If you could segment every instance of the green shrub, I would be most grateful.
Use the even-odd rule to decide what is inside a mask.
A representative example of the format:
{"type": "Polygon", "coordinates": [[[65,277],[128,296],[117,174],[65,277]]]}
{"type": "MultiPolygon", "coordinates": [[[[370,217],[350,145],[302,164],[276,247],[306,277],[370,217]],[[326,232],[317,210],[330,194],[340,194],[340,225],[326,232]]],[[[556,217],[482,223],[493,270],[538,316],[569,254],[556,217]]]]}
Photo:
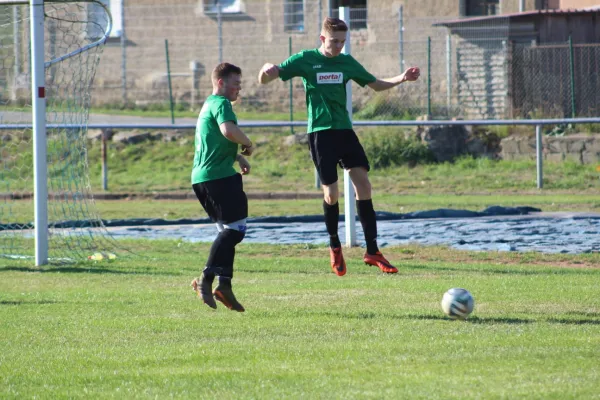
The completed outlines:
{"type": "Polygon", "coordinates": [[[406,139],[402,133],[388,133],[372,132],[362,136],[361,141],[371,165],[374,168],[384,168],[390,166],[396,166],[403,165],[414,166],[418,164],[426,164],[434,161],[433,155],[426,145],[415,139],[406,139]]]}
{"type": "Polygon", "coordinates": [[[414,110],[410,110],[400,99],[392,98],[383,94],[377,94],[366,104],[359,110],[354,110],[356,111],[354,115],[355,119],[374,120],[411,120],[415,119],[417,114],[414,114],[414,110]]]}

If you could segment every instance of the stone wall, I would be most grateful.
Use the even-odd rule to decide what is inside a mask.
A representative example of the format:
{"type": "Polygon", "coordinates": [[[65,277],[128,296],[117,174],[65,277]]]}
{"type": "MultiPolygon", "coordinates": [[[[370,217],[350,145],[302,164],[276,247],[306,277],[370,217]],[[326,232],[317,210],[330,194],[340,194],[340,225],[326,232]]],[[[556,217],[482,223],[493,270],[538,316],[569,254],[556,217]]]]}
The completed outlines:
{"type": "MultiPolygon", "coordinates": [[[[544,160],[553,161],[561,161],[570,160],[584,164],[600,163],[600,134],[574,134],[560,137],[552,136],[545,136],[542,138],[543,148],[543,156],[544,160]]],[[[536,159],[536,142],[535,137],[512,136],[503,139],[501,142],[502,149],[500,155],[502,159],[507,160],[532,159],[536,159]]]]}
{"type": "MultiPolygon", "coordinates": [[[[536,143],[535,136],[514,135],[500,140],[498,136],[482,127],[464,126],[436,126],[434,127],[418,127],[415,134],[417,138],[427,145],[438,162],[452,161],[458,157],[466,155],[471,155],[475,157],[486,157],[494,159],[513,160],[536,159],[536,143]]],[[[600,134],[588,134],[581,133],[565,136],[542,136],[544,160],[556,162],[568,160],[583,164],[591,164],[600,163],[600,134]]]]}

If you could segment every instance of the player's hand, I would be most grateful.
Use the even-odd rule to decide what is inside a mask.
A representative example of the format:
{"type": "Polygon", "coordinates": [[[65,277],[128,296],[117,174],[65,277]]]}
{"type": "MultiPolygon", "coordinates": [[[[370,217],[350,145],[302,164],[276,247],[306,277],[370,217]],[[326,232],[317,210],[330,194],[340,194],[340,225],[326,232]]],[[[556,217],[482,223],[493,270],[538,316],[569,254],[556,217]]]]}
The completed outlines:
{"type": "Polygon", "coordinates": [[[262,69],[264,74],[271,78],[277,77],[277,74],[279,70],[277,66],[273,64],[269,63],[266,63],[263,67],[262,69]]]}
{"type": "Polygon", "coordinates": [[[241,172],[242,176],[243,175],[249,174],[250,172],[251,167],[249,163],[243,156],[239,155],[238,154],[237,160],[239,164],[241,172]]]}
{"type": "Polygon", "coordinates": [[[411,67],[406,69],[403,73],[404,77],[403,81],[415,81],[419,78],[420,74],[420,69],[417,67],[411,67]]]}
{"type": "Polygon", "coordinates": [[[243,146],[242,144],[241,151],[242,149],[241,154],[245,156],[251,156],[253,153],[255,149],[254,144],[253,146],[252,142],[250,146],[243,146]]]}

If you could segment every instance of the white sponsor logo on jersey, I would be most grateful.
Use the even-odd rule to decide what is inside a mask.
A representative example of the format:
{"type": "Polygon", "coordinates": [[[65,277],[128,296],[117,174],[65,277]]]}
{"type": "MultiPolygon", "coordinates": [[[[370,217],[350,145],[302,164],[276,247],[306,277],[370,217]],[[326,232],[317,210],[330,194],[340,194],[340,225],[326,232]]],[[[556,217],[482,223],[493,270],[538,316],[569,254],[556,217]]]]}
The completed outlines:
{"type": "Polygon", "coordinates": [[[320,84],[332,84],[343,83],[343,73],[339,72],[329,72],[325,73],[317,73],[317,83],[320,84]]]}
{"type": "Polygon", "coordinates": [[[318,69],[322,68],[322,65],[313,65],[313,69],[318,69]]]}

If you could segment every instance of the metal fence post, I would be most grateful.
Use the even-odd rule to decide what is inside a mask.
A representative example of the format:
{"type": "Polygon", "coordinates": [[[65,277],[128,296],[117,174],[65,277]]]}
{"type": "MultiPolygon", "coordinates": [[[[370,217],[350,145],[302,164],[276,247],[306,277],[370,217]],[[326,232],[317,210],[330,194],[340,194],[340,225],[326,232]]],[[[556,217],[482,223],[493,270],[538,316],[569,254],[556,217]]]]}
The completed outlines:
{"type": "Polygon", "coordinates": [[[404,56],[404,51],[403,47],[404,41],[403,34],[404,30],[403,17],[403,8],[402,4],[399,8],[399,14],[398,18],[399,28],[399,58],[400,72],[404,71],[404,63],[405,65],[404,56]]]}
{"type": "Polygon", "coordinates": [[[101,132],[101,149],[102,171],[102,187],[104,191],[108,191],[108,177],[107,154],[107,141],[108,131],[104,129],[101,132]]]}
{"type": "Polygon", "coordinates": [[[575,86],[574,61],[574,52],[573,47],[572,38],[570,35],[568,40],[569,48],[569,52],[570,74],[570,80],[571,102],[571,118],[575,118],[576,114],[575,86]]]}
{"type": "Polygon", "coordinates": [[[542,125],[536,125],[536,158],[537,180],[537,188],[542,190],[543,186],[543,154],[542,131],[542,125]]]}
{"type": "Polygon", "coordinates": [[[197,101],[198,103],[199,92],[198,94],[199,89],[200,71],[200,63],[196,60],[192,60],[190,63],[190,67],[192,75],[191,99],[190,102],[190,111],[194,111],[197,101]]]}
{"type": "Polygon", "coordinates": [[[451,59],[452,61],[451,52],[451,35],[447,35],[446,42],[446,61],[447,83],[447,113],[448,119],[451,115],[451,107],[452,85],[452,72],[451,59]]]}
{"type": "Polygon", "coordinates": [[[223,63],[223,49],[222,28],[222,11],[220,2],[218,2],[217,7],[217,15],[218,37],[218,43],[219,59],[219,63],[223,63]]]}
{"type": "Polygon", "coordinates": [[[14,74],[11,93],[11,100],[16,102],[17,98],[17,79],[20,74],[21,55],[20,32],[20,19],[19,6],[14,4],[12,8],[13,16],[13,44],[14,64],[13,68],[14,74]]]}
{"type": "Polygon", "coordinates": [[[431,111],[431,37],[428,37],[427,40],[427,117],[431,117],[432,112],[431,111]]]}
{"type": "MultiPolygon", "coordinates": [[[[293,106],[293,87],[292,83],[293,79],[289,79],[289,109],[290,121],[292,122],[294,121],[293,106]]],[[[291,58],[292,54],[292,38],[293,37],[289,36],[288,45],[289,55],[291,58]]],[[[294,127],[293,125],[289,128],[291,128],[291,133],[294,134],[294,127]]]]}
{"type": "Polygon", "coordinates": [[[168,82],[169,96],[170,106],[171,116],[171,120],[172,124],[175,124],[174,113],[174,105],[172,93],[171,77],[170,66],[169,56],[168,45],[168,39],[165,39],[165,49],[166,55],[167,73],[168,82]]]}
{"type": "Polygon", "coordinates": [[[125,8],[124,6],[125,0],[121,0],[121,35],[120,39],[121,53],[122,62],[121,63],[121,73],[122,97],[123,105],[127,105],[127,83],[126,60],[126,49],[125,12],[125,8]]]}

